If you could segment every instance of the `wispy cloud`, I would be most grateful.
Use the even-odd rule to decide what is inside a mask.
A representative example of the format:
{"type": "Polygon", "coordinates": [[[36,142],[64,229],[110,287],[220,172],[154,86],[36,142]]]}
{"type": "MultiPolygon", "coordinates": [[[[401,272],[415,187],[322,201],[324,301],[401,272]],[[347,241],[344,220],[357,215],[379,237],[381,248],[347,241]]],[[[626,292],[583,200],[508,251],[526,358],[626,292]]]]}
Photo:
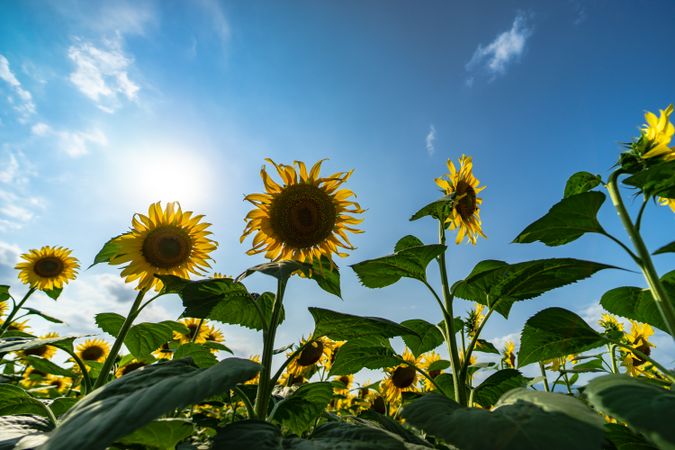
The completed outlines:
{"type": "MultiPolygon", "coordinates": [[[[510,30],[501,33],[490,43],[487,46],[479,45],[475,51],[471,59],[466,65],[467,72],[474,74],[479,74],[486,73],[489,77],[489,81],[494,80],[497,76],[505,74],[508,66],[515,60],[519,58],[523,53],[528,39],[532,34],[532,27],[528,24],[529,16],[524,13],[517,13],[510,30]]],[[[469,88],[474,82],[476,76],[472,75],[467,78],[466,83],[469,88]]]]}
{"type": "Polygon", "coordinates": [[[40,122],[33,125],[32,131],[35,136],[56,138],[56,143],[59,149],[67,155],[74,158],[82,156],[88,153],[90,144],[102,146],[106,145],[108,141],[106,136],[101,130],[96,128],[88,131],[79,131],[57,130],[44,123],[40,122]]]}
{"type": "Polygon", "coordinates": [[[435,150],[436,132],[435,125],[431,124],[425,140],[427,152],[430,156],[434,154],[435,150]]]}
{"type": "Polygon", "coordinates": [[[16,245],[1,241],[0,242],[0,281],[4,284],[11,278],[14,267],[19,260],[19,256],[21,252],[20,248],[16,245]]]}
{"type": "Polygon", "coordinates": [[[8,84],[13,93],[8,96],[7,100],[17,112],[19,115],[19,121],[26,122],[31,115],[35,113],[35,107],[31,93],[25,89],[12,71],[8,60],[4,55],[0,54],[0,78],[8,84]]]}
{"type": "Polygon", "coordinates": [[[29,194],[30,179],[36,175],[31,164],[20,151],[11,151],[8,146],[4,146],[0,154],[0,231],[16,230],[34,218],[36,213],[45,207],[44,199],[29,194]]]}
{"type": "Polygon", "coordinates": [[[230,36],[230,26],[225,14],[220,3],[215,0],[199,0],[197,3],[204,11],[211,21],[212,29],[215,34],[219,39],[222,45],[224,45],[228,43],[230,36]]]}
{"type": "Polygon", "coordinates": [[[70,75],[69,79],[83,94],[93,100],[101,110],[111,113],[117,110],[121,105],[121,99],[125,98],[131,101],[136,100],[140,87],[129,78],[129,69],[134,60],[125,54],[122,48],[121,38],[104,40],[102,46],[98,47],[90,42],[80,40],[68,49],[68,56],[75,65],[75,69],[70,75]]]}

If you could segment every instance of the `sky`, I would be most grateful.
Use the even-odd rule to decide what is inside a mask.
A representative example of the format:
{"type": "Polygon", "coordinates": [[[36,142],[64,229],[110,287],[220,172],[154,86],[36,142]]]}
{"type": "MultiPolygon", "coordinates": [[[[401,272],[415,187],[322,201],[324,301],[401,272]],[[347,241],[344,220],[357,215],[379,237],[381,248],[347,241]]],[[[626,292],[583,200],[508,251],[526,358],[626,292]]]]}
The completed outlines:
{"type": "MultiPolygon", "coordinates": [[[[357,249],[340,261],[343,299],[328,295],[307,280],[293,278],[286,293],[286,318],[276,338],[279,347],[313,331],[308,305],[401,321],[417,317],[436,323],[441,315],[422,285],[409,279],[378,291],[362,287],[348,265],[390,253],[398,238],[411,233],[432,244],[438,239],[433,221],[408,222],[411,213],[440,196],[433,179],[446,173],[446,160],[472,155],[475,175],[485,187],[481,215],[487,239],[448,248],[450,280],[462,279],[482,259],[513,261],[569,256],[635,269],[626,254],[604,237],[592,234],[564,247],[511,243],[517,234],[561,199],[566,179],[581,169],[607,176],[624,143],[637,134],[645,113],[675,102],[675,54],[669,46],[675,2],[661,0],[645,4],[629,1],[504,1],[446,2],[368,1],[220,2],[215,0],[175,1],[23,1],[0,2],[0,283],[12,285],[15,293],[24,293],[13,268],[22,252],[45,245],[62,245],[72,249],[84,268],[56,302],[37,294],[28,304],[66,321],[57,331],[74,334],[101,333],[94,327],[93,315],[104,311],[127,312],[135,292],[119,276],[119,268],[101,265],[84,271],[106,240],[129,229],[132,215],[156,201],[180,201],[183,209],[205,214],[220,248],[213,255],[216,272],[235,275],[265,259],[245,255],[251,241],[238,242],[249,207],[243,196],[264,189],[258,174],[266,156],[283,163],[327,159],[325,171],[356,170],[348,184],[364,208],[363,234],[353,237],[357,249]]],[[[517,339],[526,319],[545,307],[560,306],[573,310],[597,327],[602,293],[621,285],[646,286],[638,272],[604,271],[587,280],[515,305],[508,320],[492,317],[484,336],[501,348],[507,339],[517,339]]],[[[652,250],[673,240],[674,216],[669,209],[652,205],[645,214],[644,235],[652,250]]],[[[228,344],[239,357],[261,352],[261,335],[238,327],[222,325],[228,344]]],[[[143,320],[176,319],[182,311],[179,299],[166,296],[144,311],[143,320]]],[[[673,340],[657,330],[655,357],[668,366],[675,365],[673,340]]],[[[607,230],[628,240],[607,200],[599,218],[607,230]]],[[[258,274],[245,281],[252,291],[273,290],[273,281],[258,274]]],[[[660,274],[674,269],[674,256],[654,257],[660,274]]],[[[31,323],[36,333],[46,332],[50,324],[35,318],[31,323]]],[[[629,191],[625,198],[632,212],[640,204],[629,191]]],[[[472,305],[458,299],[455,312],[467,312],[472,305]]],[[[438,284],[438,272],[430,265],[429,279],[438,284]]]]}

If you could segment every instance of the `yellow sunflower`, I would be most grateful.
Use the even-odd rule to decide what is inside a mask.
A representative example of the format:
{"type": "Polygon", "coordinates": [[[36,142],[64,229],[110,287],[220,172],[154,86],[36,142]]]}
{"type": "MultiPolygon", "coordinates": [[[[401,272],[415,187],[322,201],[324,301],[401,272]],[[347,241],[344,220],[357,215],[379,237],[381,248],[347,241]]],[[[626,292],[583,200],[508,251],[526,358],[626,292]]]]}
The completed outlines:
{"type": "MultiPolygon", "coordinates": [[[[399,403],[402,392],[414,392],[418,391],[417,383],[418,379],[418,373],[414,367],[406,364],[403,364],[386,370],[388,377],[383,380],[380,385],[383,396],[391,403],[399,403]]],[[[421,358],[415,358],[413,354],[406,348],[402,356],[405,361],[418,366],[421,362],[421,358]]]]}
{"type": "Polygon", "coordinates": [[[48,374],[39,370],[38,370],[31,366],[30,366],[24,371],[22,379],[20,382],[21,385],[27,388],[31,388],[43,383],[44,379],[48,377],[48,374]]]}
{"type": "Polygon", "coordinates": [[[470,337],[474,337],[480,326],[485,318],[485,314],[483,312],[485,306],[477,302],[475,305],[475,309],[470,311],[466,322],[465,327],[467,333],[470,337]]]}
{"type": "Polygon", "coordinates": [[[353,374],[349,374],[336,377],[332,380],[341,383],[341,386],[334,386],[334,397],[331,402],[331,407],[338,411],[351,407],[355,397],[352,395],[351,390],[354,378],[353,374]]]}
{"type": "Polygon", "coordinates": [[[28,322],[26,319],[25,321],[19,322],[15,321],[9,324],[6,331],[17,331],[23,333],[29,333],[30,331],[30,326],[26,323],[28,322]]]}
{"type": "Polygon", "coordinates": [[[3,317],[8,308],[7,305],[7,303],[3,301],[0,301],[0,317],[3,317]]]}
{"type": "Polygon", "coordinates": [[[142,367],[147,365],[147,363],[134,359],[123,366],[119,367],[115,373],[115,377],[119,378],[125,375],[142,367]]]}
{"type": "MultiPolygon", "coordinates": [[[[422,355],[419,367],[425,371],[433,379],[434,379],[444,372],[441,370],[429,370],[432,364],[436,362],[441,360],[441,356],[437,353],[432,351],[422,355]]],[[[435,389],[434,385],[432,384],[430,380],[425,377],[421,377],[423,385],[424,391],[430,391],[435,389]]]]}
{"type": "Polygon", "coordinates": [[[45,386],[46,389],[39,391],[44,394],[49,394],[53,392],[57,394],[62,394],[66,392],[72,385],[72,379],[67,377],[59,376],[48,374],[45,378],[40,384],[45,386]]]}
{"type": "Polygon", "coordinates": [[[206,342],[207,330],[209,326],[206,320],[202,321],[201,319],[191,318],[181,319],[179,322],[187,327],[189,331],[185,334],[175,331],[173,333],[174,339],[179,341],[183,344],[192,342],[200,344],[206,342]]]}
{"type": "MultiPolygon", "coordinates": [[[[41,357],[47,359],[51,359],[55,354],[57,350],[56,347],[49,345],[42,345],[42,346],[34,348],[21,351],[19,355],[26,356],[36,356],[41,357]]],[[[40,335],[40,339],[46,339],[58,337],[58,333],[51,332],[45,335],[41,336],[40,335]]]]}
{"type": "Polygon", "coordinates": [[[664,206],[668,206],[674,213],[675,211],[675,199],[661,197],[660,196],[658,200],[660,205],[664,206]]]}
{"type": "Polygon", "coordinates": [[[173,275],[188,279],[190,274],[201,275],[210,266],[207,261],[209,253],[217,248],[217,243],[207,238],[212,233],[206,229],[211,225],[202,221],[203,215],[193,215],[192,211],[183,212],[178,202],[168,202],[164,211],[158,201],[150,205],[148,215],[136,214],[132,220],[131,231],[117,238],[118,252],[109,262],[114,265],[128,263],[120,273],[127,283],[138,280],[138,289],[149,289],[154,287],[157,291],[161,290],[163,283],[153,275],[173,275]]]}
{"type": "Polygon", "coordinates": [[[669,118],[673,111],[673,105],[671,104],[664,110],[660,110],[659,118],[651,112],[645,113],[645,119],[647,123],[643,125],[642,132],[643,136],[650,142],[648,151],[640,156],[644,159],[663,156],[666,161],[675,159],[675,148],[668,147],[675,132],[675,126],[670,122],[669,118]]]}
{"type": "Polygon", "coordinates": [[[515,368],[516,359],[515,350],[515,344],[512,340],[508,340],[505,345],[502,360],[506,368],[515,368]]]}
{"type": "Polygon", "coordinates": [[[599,325],[605,329],[605,331],[610,331],[623,332],[623,325],[614,315],[604,313],[599,321],[599,325]]]}
{"type": "Polygon", "coordinates": [[[446,221],[450,229],[458,229],[456,243],[459,244],[465,236],[474,246],[478,236],[486,237],[482,230],[479,210],[483,200],[476,195],[483,190],[486,186],[479,186],[479,180],[475,178],[472,172],[472,161],[471,157],[463,155],[459,159],[461,169],[457,170],[452,160],[448,159],[447,165],[449,172],[446,179],[441,177],[434,180],[446,195],[456,194],[455,200],[452,209],[446,221]]]}
{"type": "MultiPolygon", "coordinates": [[[[255,377],[243,383],[246,384],[252,385],[256,385],[259,383],[260,377],[260,372],[258,372],[255,377]]],[[[261,359],[260,355],[254,355],[249,357],[249,360],[259,364],[261,363],[261,359]]]]}
{"type": "MultiPolygon", "coordinates": [[[[302,352],[289,363],[286,370],[290,373],[296,376],[302,376],[309,379],[316,371],[319,367],[323,367],[329,371],[334,357],[334,350],[337,342],[325,337],[321,337],[305,347],[302,352]]],[[[300,343],[300,346],[305,345],[308,340],[303,338],[300,343]]]]}
{"type": "Polygon", "coordinates": [[[173,358],[174,350],[170,348],[169,343],[164,343],[156,350],[151,353],[156,359],[161,360],[170,360],[173,358]]]}
{"type": "Polygon", "coordinates": [[[86,363],[88,361],[98,362],[100,363],[104,362],[110,351],[110,346],[106,341],[97,338],[95,339],[89,339],[77,346],[76,351],[77,356],[86,363]]]}
{"type": "Polygon", "coordinates": [[[326,178],[319,177],[321,161],[317,162],[308,173],[305,164],[296,160],[297,171],[292,165],[277,164],[270,159],[265,159],[275,167],[284,184],[279,184],[272,180],[263,165],[261,173],[266,192],[248,195],[244,198],[256,207],[245,216],[246,226],[240,239],[242,243],[248,235],[255,233],[251,249],[246,252],[251,255],[265,252],[265,257],[274,261],[282,259],[311,262],[324,256],[332,261],[332,255],[347,256],[340,249],[354,250],[346,232],[359,233],[363,231],[352,227],[363,221],[351,215],[365,212],[359,204],[349,199],[356,195],[350,190],[339,187],[350,178],[352,172],[338,172],[326,178]]]}
{"type": "Polygon", "coordinates": [[[78,260],[71,256],[71,250],[63,247],[59,247],[43,246],[40,250],[34,249],[20,256],[24,261],[17,264],[14,269],[20,270],[18,277],[23,283],[40,290],[50,290],[63,288],[63,286],[76,277],[79,266],[78,260]]]}
{"type": "MultiPolygon", "coordinates": [[[[647,324],[641,324],[635,321],[631,320],[631,329],[630,333],[626,333],[625,336],[628,345],[639,351],[646,356],[650,356],[651,352],[651,348],[656,346],[647,340],[654,334],[653,328],[647,324]]],[[[634,353],[626,351],[621,353],[624,355],[623,360],[624,365],[628,370],[631,375],[636,376],[642,373],[647,373],[652,367],[651,363],[634,353]]]]}

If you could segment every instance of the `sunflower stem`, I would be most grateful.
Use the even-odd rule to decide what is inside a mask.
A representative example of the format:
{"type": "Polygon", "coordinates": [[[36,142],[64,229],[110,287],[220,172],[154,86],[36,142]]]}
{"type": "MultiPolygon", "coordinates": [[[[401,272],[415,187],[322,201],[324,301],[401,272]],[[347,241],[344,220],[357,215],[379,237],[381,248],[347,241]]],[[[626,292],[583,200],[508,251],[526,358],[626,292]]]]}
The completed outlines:
{"type": "Polygon", "coordinates": [[[546,392],[550,392],[550,388],[546,374],[546,371],[543,363],[540,360],[539,365],[540,369],[543,380],[544,387],[546,392]]]}
{"type": "Polygon", "coordinates": [[[254,408],[250,400],[243,390],[238,386],[234,386],[232,389],[241,399],[245,406],[248,414],[249,419],[255,419],[255,413],[254,408]]]}
{"type": "Polygon", "coordinates": [[[31,287],[27,292],[19,303],[14,305],[11,312],[7,317],[3,324],[0,328],[0,336],[2,336],[7,329],[11,324],[16,314],[32,294],[37,290],[35,287],[31,287]]]}
{"type": "Polygon", "coordinates": [[[616,350],[616,345],[611,343],[608,347],[610,355],[611,365],[612,371],[614,374],[618,374],[619,372],[616,357],[615,348],[616,350]]]}
{"type": "Polygon", "coordinates": [[[92,383],[87,368],[82,359],[78,357],[74,351],[70,351],[66,349],[61,347],[56,347],[65,351],[72,357],[82,373],[83,379],[84,395],[88,394],[92,389],[92,383]]]}
{"type": "Polygon", "coordinates": [[[111,350],[104,363],[94,386],[94,390],[104,385],[107,381],[109,377],[111,369],[120,350],[126,336],[140,310],[140,306],[144,296],[147,291],[147,288],[143,288],[139,292],[134,302],[131,307],[130,311],[120,329],[111,350]]]}
{"type": "Polygon", "coordinates": [[[651,291],[657,307],[664,321],[671,336],[675,340],[675,309],[658,276],[649,253],[639,232],[633,223],[626,209],[618,188],[618,176],[622,173],[621,170],[616,170],[610,176],[606,186],[613,204],[631,240],[639,258],[639,265],[651,291]]]}
{"type": "MultiPolygon", "coordinates": [[[[453,378],[453,383],[455,399],[460,405],[466,406],[467,402],[465,386],[460,384],[459,373],[459,358],[454,327],[453,304],[453,297],[450,291],[448,279],[445,255],[445,251],[438,256],[437,260],[439,267],[443,291],[443,297],[445,306],[444,311],[444,319],[446,331],[446,342],[448,347],[453,378]]],[[[439,241],[441,245],[446,245],[445,225],[443,221],[439,220],[439,241]]]]}
{"type": "Polygon", "coordinates": [[[270,380],[272,360],[274,352],[274,347],[275,337],[283,302],[283,297],[288,278],[284,277],[280,277],[277,281],[277,292],[274,301],[272,313],[268,328],[263,330],[263,338],[264,342],[262,359],[261,363],[262,369],[256,395],[255,408],[255,413],[259,420],[266,420],[271,393],[273,387],[270,380]]]}
{"type": "Polygon", "coordinates": [[[494,304],[493,307],[489,309],[484,318],[479,325],[472,338],[467,349],[461,366],[460,373],[460,382],[465,382],[467,377],[468,368],[470,364],[470,359],[473,351],[478,340],[480,334],[484,326],[494,310],[494,304]]]}
{"type": "Polygon", "coordinates": [[[190,341],[192,343],[194,343],[196,339],[200,332],[202,326],[204,322],[204,321],[203,317],[199,322],[197,327],[193,335],[191,336],[190,341]]]}

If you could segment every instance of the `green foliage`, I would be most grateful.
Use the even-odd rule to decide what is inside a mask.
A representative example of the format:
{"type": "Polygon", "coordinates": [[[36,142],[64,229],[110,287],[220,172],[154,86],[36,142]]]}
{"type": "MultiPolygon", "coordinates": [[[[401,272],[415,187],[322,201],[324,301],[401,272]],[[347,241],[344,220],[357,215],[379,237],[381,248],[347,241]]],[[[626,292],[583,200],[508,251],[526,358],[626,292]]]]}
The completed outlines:
{"type": "Polygon", "coordinates": [[[487,260],[478,264],[465,280],[457,282],[452,288],[452,292],[455,296],[480,303],[494,309],[503,316],[507,317],[514,302],[535,298],[548,291],[589,277],[598,271],[615,267],[609,265],[570,258],[553,258],[510,264],[500,261],[487,260]]]}
{"type": "Polygon", "coordinates": [[[63,288],[52,288],[54,289],[47,290],[43,290],[44,293],[49,297],[54,300],[57,300],[60,295],[62,292],[63,288]]]}
{"type": "Polygon", "coordinates": [[[47,359],[39,357],[33,356],[27,356],[23,358],[28,364],[37,370],[44,373],[51,374],[73,378],[76,377],[76,374],[70,370],[65,369],[59,366],[53,362],[47,359]]]}
{"type": "Polygon", "coordinates": [[[380,346],[364,344],[360,342],[347,342],[338,350],[330,371],[330,375],[346,375],[357,372],[364,368],[373,369],[377,369],[395,366],[400,363],[393,350],[388,346],[380,346]]]}
{"type": "Polygon", "coordinates": [[[445,341],[438,327],[426,321],[419,319],[412,319],[401,322],[401,325],[414,331],[418,334],[414,335],[403,335],[402,337],[406,345],[416,358],[420,355],[429,351],[433,350],[439,346],[445,341]]]}
{"type": "Polygon", "coordinates": [[[41,347],[45,345],[51,345],[65,350],[72,351],[72,343],[78,337],[74,337],[37,338],[26,338],[22,337],[12,338],[6,338],[0,339],[0,354],[5,353],[32,349],[41,347]]]}
{"type": "Polygon", "coordinates": [[[10,298],[10,294],[9,292],[10,286],[6,285],[0,285],[0,302],[4,302],[10,298]]]}
{"type": "Polygon", "coordinates": [[[42,442],[42,436],[53,428],[52,423],[44,417],[32,415],[7,415],[5,416],[0,416],[0,450],[9,450],[17,448],[36,448],[28,443],[37,438],[42,442]]]}
{"type": "Polygon", "coordinates": [[[675,392],[623,375],[606,375],[595,378],[589,382],[584,392],[589,403],[601,413],[617,419],[625,423],[634,431],[642,434],[657,447],[666,450],[675,449],[675,427],[673,427],[673,411],[675,411],[675,392]]]}
{"type": "Polygon", "coordinates": [[[321,416],[331,400],[333,395],[332,384],[328,382],[317,382],[303,385],[292,394],[279,402],[276,406],[272,416],[275,421],[279,423],[285,428],[298,435],[302,435],[305,431],[309,430],[319,416],[321,416]]]}
{"type": "Polygon", "coordinates": [[[47,406],[38,400],[34,398],[22,388],[11,384],[0,384],[0,416],[22,414],[32,414],[48,416],[46,411],[47,406]]]}
{"type": "Polygon", "coordinates": [[[107,312],[109,313],[102,313],[96,314],[95,318],[95,322],[98,327],[103,331],[107,333],[113,337],[117,337],[118,334],[125,320],[125,318],[119,314],[113,313],[107,312]]]}
{"type": "Polygon", "coordinates": [[[474,348],[474,351],[496,354],[501,354],[499,350],[491,343],[485,340],[479,338],[479,339],[476,340],[476,344],[474,348]]]}
{"type": "Polygon", "coordinates": [[[640,189],[645,195],[650,197],[657,196],[668,198],[675,198],[675,160],[671,161],[663,162],[641,171],[624,180],[623,183],[640,189]]]}
{"type": "Polygon", "coordinates": [[[654,251],[653,254],[654,255],[669,253],[675,253],[675,241],[672,242],[654,251]]]}
{"type": "Polygon", "coordinates": [[[531,379],[523,376],[520,371],[507,368],[494,373],[484,380],[474,391],[474,402],[485,408],[489,408],[495,404],[507,392],[515,388],[525,387],[531,379]]]}
{"type": "Polygon", "coordinates": [[[93,450],[102,449],[118,439],[149,423],[154,419],[175,409],[184,407],[226,390],[255,376],[259,369],[259,365],[244,359],[230,358],[206,369],[195,368],[187,359],[147,366],[113,381],[83,398],[63,416],[63,420],[53,432],[47,443],[46,448],[53,450],[85,448],[93,450]]]}
{"type": "Polygon", "coordinates": [[[164,344],[172,339],[174,330],[188,332],[187,328],[182,324],[172,321],[165,321],[158,323],[142,323],[132,326],[129,330],[124,342],[132,355],[139,359],[145,359],[149,357],[151,353],[159,348],[164,344]]]}
{"type": "Polygon", "coordinates": [[[391,338],[396,336],[417,335],[416,331],[386,319],[375,317],[365,317],[348,314],[310,306],[309,310],[315,321],[315,329],[313,335],[316,338],[324,336],[334,340],[348,340],[366,337],[374,337],[391,338]]]}
{"type": "Polygon", "coordinates": [[[530,225],[517,236],[513,242],[518,243],[528,243],[539,241],[549,246],[559,246],[573,241],[588,232],[601,233],[605,232],[595,216],[606,198],[602,192],[590,191],[569,196],[565,198],[551,208],[547,214],[530,225]]]}
{"type": "MultiPolygon", "coordinates": [[[[651,292],[649,289],[642,289],[638,287],[625,286],[610,290],[603,295],[600,302],[604,309],[613,314],[626,318],[649,324],[662,330],[668,332],[667,327],[661,315],[651,292]]],[[[661,278],[661,282],[669,295],[671,302],[675,308],[675,271],[671,271],[661,278]]]]}
{"type": "Polygon", "coordinates": [[[312,279],[325,291],[341,298],[339,269],[331,261],[324,257],[319,260],[315,260],[312,264],[291,260],[287,260],[262,264],[250,268],[236,278],[238,282],[254,273],[259,272],[273,277],[277,279],[287,280],[293,273],[298,273],[308,278],[312,279]]]}
{"type": "Polygon", "coordinates": [[[415,279],[426,282],[426,267],[431,261],[445,251],[446,247],[438,244],[424,245],[414,236],[404,236],[396,245],[396,250],[394,254],[361,262],[351,266],[364,286],[371,288],[381,288],[393,284],[403,277],[415,279]],[[417,245],[411,246],[413,239],[417,239],[417,245]]]}
{"type": "Polygon", "coordinates": [[[197,367],[204,368],[209,367],[217,363],[216,357],[207,348],[202,345],[194,343],[187,343],[179,346],[176,350],[173,357],[177,360],[188,357],[192,358],[193,362],[197,367]]]}
{"type": "Polygon", "coordinates": [[[143,427],[136,430],[132,433],[119,440],[119,442],[125,445],[140,445],[152,449],[171,450],[175,448],[176,444],[191,435],[194,429],[194,426],[191,421],[178,418],[166,418],[152,421],[143,427]]]}
{"type": "Polygon", "coordinates": [[[496,447],[496,441],[500,450],[567,450],[571,448],[583,450],[597,450],[602,444],[601,418],[578,400],[564,395],[520,389],[514,389],[500,399],[492,411],[481,409],[463,407],[448,398],[435,394],[429,394],[413,402],[405,408],[402,414],[406,421],[428,433],[464,450],[481,450],[496,447]]]}
{"type": "Polygon", "coordinates": [[[76,404],[78,399],[73,397],[57,397],[48,405],[54,414],[57,418],[61,416],[67,412],[71,408],[76,404]]]}
{"type": "Polygon", "coordinates": [[[593,189],[602,183],[602,179],[599,175],[595,175],[584,171],[573,174],[567,181],[564,192],[564,198],[589,191],[593,189]]]}
{"type": "Polygon", "coordinates": [[[21,308],[27,311],[27,315],[35,315],[39,316],[48,321],[54,323],[60,323],[58,324],[65,323],[59,319],[55,318],[44,313],[36,309],[28,307],[21,308]]]}
{"type": "Polygon", "coordinates": [[[617,450],[657,450],[655,446],[650,445],[642,436],[633,432],[625,426],[613,423],[608,423],[604,425],[604,430],[605,438],[612,443],[617,450]]]}
{"type": "Polygon", "coordinates": [[[109,263],[111,258],[116,257],[119,253],[120,246],[117,239],[130,233],[125,233],[112,238],[108,241],[107,241],[95,257],[93,263],[87,268],[90,268],[100,263],[109,263]]]}
{"type": "Polygon", "coordinates": [[[426,205],[416,212],[409,220],[414,221],[424,217],[431,216],[436,219],[440,220],[444,222],[452,211],[452,209],[456,195],[453,193],[434,201],[426,205]]]}
{"type": "Polygon", "coordinates": [[[518,366],[522,367],[535,362],[575,354],[601,346],[607,343],[604,337],[591,328],[583,319],[574,313],[563,308],[553,307],[542,310],[527,320],[522,332],[520,348],[518,354],[518,366]]]}

